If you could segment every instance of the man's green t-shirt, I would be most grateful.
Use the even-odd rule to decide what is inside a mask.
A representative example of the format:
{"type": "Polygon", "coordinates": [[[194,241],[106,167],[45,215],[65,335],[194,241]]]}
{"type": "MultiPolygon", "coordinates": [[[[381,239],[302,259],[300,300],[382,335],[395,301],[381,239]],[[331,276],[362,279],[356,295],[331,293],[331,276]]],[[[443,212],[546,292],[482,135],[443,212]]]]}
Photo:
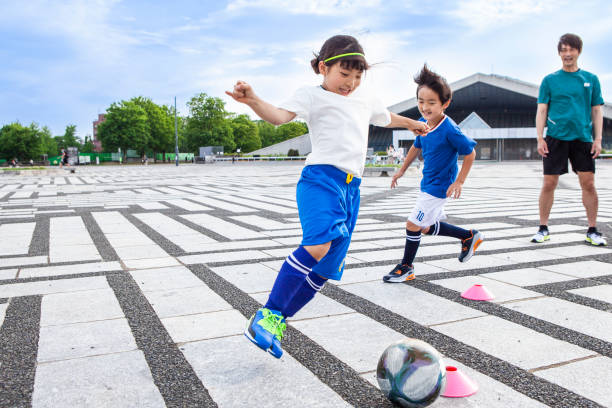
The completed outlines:
{"type": "Polygon", "coordinates": [[[599,81],[596,75],[580,69],[575,72],[568,72],[560,70],[546,76],[543,80],[539,90],[538,103],[549,104],[546,135],[561,140],[581,140],[587,142],[592,142],[592,128],[591,107],[604,104],[599,81]]]}

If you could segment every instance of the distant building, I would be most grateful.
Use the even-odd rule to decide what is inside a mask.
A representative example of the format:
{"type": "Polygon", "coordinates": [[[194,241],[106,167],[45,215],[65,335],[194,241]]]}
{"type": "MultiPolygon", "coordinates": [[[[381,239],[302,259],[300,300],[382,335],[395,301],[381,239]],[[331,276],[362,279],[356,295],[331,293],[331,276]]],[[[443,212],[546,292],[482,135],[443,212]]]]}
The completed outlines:
{"type": "MultiPolygon", "coordinates": [[[[540,159],[537,148],[535,121],[539,86],[511,78],[495,75],[488,75],[478,73],[450,84],[453,94],[452,101],[446,112],[466,134],[477,141],[476,158],[483,160],[521,160],[540,159]]],[[[369,145],[375,151],[386,151],[389,146],[409,148],[415,140],[415,134],[404,129],[394,129],[370,126],[369,145]]],[[[388,107],[391,112],[415,119],[421,116],[418,110],[416,97],[388,107]]],[[[604,125],[602,145],[606,149],[612,149],[612,105],[607,103],[603,107],[604,125]]]]}
{"type": "Polygon", "coordinates": [[[95,121],[93,121],[93,138],[94,150],[97,152],[101,152],[102,148],[101,141],[99,141],[98,136],[98,127],[101,123],[105,121],[105,114],[98,114],[98,119],[95,121]]]}

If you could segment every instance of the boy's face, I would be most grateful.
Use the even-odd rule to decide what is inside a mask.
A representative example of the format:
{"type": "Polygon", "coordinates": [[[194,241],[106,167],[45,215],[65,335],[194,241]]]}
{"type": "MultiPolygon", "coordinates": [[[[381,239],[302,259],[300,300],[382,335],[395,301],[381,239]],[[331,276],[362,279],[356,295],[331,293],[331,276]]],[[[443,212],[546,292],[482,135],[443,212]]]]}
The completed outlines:
{"type": "Polygon", "coordinates": [[[342,67],[340,63],[336,63],[330,67],[326,66],[323,62],[319,62],[319,70],[324,77],[323,86],[328,91],[336,93],[343,96],[349,96],[360,84],[363,72],[356,69],[350,69],[342,67]]]}
{"type": "Polygon", "coordinates": [[[562,44],[559,53],[560,58],[561,56],[562,62],[564,67],[573,67],[577,65],[577,61],[580,54],[579,50],[570,46],[566,44],[562,44]]]}
{"type": "Polygon", "coordinates": [[[435,121],[441,118],[444,113],[444,110],[450,105],[450,100],[443,104],[441,102],[438,94],[430,88],[426,86],[422,86],[418,92],[418,107],[419,111],[424,118],[429,121],[435,121]]]}

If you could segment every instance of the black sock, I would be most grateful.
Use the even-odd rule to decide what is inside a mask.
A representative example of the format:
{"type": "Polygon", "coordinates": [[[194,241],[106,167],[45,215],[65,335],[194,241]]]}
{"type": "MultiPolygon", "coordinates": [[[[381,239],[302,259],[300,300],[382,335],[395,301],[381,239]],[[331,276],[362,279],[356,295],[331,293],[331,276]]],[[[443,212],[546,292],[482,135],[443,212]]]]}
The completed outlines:
{"type": "Polygon", "coordinates": [[[420,243],[421,235],[421,231],[415,231],[417,232],[406,230],[406,240],[404,256],[402,260],[402,264],[411,266],[413,262],[415,257],[420,243]]]}
{"type": "Polygon", "coordinates": [[[592,233],[598,232],[597,231],[596,227],[589,227],[587,233],[587,234],[592,233]]]}
{"type": "Polygon", "coordinates": [[[547,225],[540,225],[539,227],[539,231],[548,231],[548,229],[547,225]]]}
{"type": "Polygon", "coordinates": [[[427,235],[433,235],[448,236],[464,240],[471,237],[472,234],[471,231],[458,227],[454,225],[443,222],[437,222],[430,226],[427,235]]]}

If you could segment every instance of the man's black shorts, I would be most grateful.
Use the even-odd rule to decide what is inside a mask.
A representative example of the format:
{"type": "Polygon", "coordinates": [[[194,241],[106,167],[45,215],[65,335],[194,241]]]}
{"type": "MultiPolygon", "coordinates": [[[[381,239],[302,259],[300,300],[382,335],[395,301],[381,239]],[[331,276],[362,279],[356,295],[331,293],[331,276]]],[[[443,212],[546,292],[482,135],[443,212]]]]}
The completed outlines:
{"type": "Polygon", "coordinates": [[[568,173],[568,159],[571,164],[573,172],[595,172],[595,162],[591,153],[592,143],[578,140],[566,141],[547,136],[545,139],[549,151],[547,157],[543,158],[543,170],[544,175],[559,175],[568,173]]]}

